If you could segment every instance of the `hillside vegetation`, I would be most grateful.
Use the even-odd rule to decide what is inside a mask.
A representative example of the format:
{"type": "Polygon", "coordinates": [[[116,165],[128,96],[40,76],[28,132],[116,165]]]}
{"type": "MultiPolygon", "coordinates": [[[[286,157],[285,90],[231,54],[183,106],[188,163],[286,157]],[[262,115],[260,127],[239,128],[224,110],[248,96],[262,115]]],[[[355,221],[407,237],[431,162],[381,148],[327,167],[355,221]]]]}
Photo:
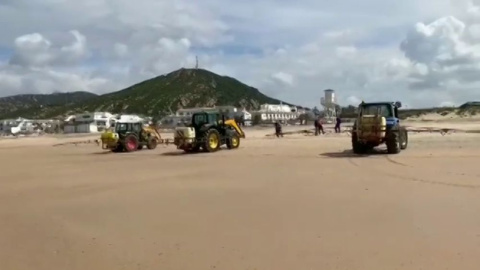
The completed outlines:
{"type": "Polygon", "coordinates": [[[18,95],[0,98],[0,119],[23,117],[32,117],[42,112],[47,111],[54,110],[57,108],[62,108],[79,102],[83,102],[98,97],[98,95],[88,92],[72,92],[68,93],[38,94],[32,94],[18,95]]]}
{"type": "MultiPolygon", "coordinates": [[[[43,95],[19,95],[0,98],[0,119],[21,117],[35,119],[63,117],[69,114],[82,113],[88,111],[106,111],[114,113],[122,113],[148,115],[155,117],[160,117],[174,112],[178,109],[188,107],[207,107],[225,105],[229,105],[250,110],[257,110],[263,103],[280,104],[280,100],[266,96],[257,89],[249,86],[234,78],[219,75],[203,69],[182,69],[173,72],[143,81],[119,91],[101,95],[85,92],[58,93],[43,95]]],[[[411,118],[418,118],[424,115],[436,114],[450,118],[454,116],[469,117],[480,112],[480,102],[469,102],[457,108],[400,109],[400,118],[404,119],[411,118]]],[[[356,118],[356,107],[350,106],[342,108],[342,118],[356,118]]]]}
{"type": "MultiPolygon", "coordinates": [[[[16,102],[7,102],[11,109],[0,112],[0,118],[20,116],[27,118],[49,118],[88,111],[106,111],[114,113],[131,113],[158,116],[166,115],[180,108],[191,107],[207,107],[223,105],[231,105],[249,110],[256,110],[264,103],[279,104],[280,100],[266,96],[257,89],[249,86],[231,77],[219,75],[203,69],[179,69],[179,70],[144,81],[119,91],[84,99],[76,98],[77,102],[72,102],[68,100],[59,103],[57,99],[53,102],[54,95],[42,95],[43,103],[33,103],[29,100],[23,100],[16,102]],[[51,101],[48,96],[52,97],[51,101]]],[[[36,99],[39,95],[28,95],[36,99]]],[[[7,97],[6,101],[11,100],[15,97],[7,97]]],[[[72,95],[73,93],[64,95],[72,95]]]]}

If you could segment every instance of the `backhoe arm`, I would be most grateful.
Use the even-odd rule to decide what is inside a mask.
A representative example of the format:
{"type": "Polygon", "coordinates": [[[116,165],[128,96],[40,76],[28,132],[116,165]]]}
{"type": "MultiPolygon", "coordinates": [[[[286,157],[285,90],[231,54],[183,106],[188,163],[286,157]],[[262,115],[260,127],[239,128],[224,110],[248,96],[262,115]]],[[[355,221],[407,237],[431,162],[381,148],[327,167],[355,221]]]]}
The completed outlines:
{"type": "Polygon", "coordinates": [[[153,126],[149,126],[147,127],[143,127],[143,130],[147,132],[147,133],[151,133],[153,135],[159,140],[161,140],[162,139],[159,131],[153,126]]]}
{"type": "Polygon", "coordinates": [[[245,134],[241,128],[237,124],[235,120],[231,119],[225,121],[225,125],[227,125],[233,127],[239,136],[239,137],[244,138],[245,138],[245,134]]]}

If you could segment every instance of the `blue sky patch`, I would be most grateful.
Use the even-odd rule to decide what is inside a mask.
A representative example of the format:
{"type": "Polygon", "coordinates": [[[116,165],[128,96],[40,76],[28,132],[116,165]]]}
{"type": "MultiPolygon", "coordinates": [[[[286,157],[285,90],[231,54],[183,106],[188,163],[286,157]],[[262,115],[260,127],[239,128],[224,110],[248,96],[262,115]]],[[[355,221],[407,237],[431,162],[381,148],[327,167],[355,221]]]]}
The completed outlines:
{"type": "Polygon", "coordinates": [[[11,57],[13,54],[13,50],[11,48],[1,47],[0,48],[0,61],[6,61],[11,58],[11,57]]]}

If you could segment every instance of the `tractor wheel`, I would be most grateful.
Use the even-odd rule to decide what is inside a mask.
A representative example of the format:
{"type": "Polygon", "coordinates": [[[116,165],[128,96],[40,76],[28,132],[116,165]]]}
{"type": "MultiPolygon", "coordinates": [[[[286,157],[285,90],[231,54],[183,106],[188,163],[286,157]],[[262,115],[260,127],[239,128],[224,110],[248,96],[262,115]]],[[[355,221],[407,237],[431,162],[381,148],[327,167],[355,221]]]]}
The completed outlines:
{"type": "Polygon", "coordinates": [[[387,137],[386,142],[387,150],[388,154],[396,154],[400,153],[401,149],[401,144],[400,131],[396,130],[395,131],[391,131],[387,132],[387,137]]]}
{"type": "Polygon", "coordinates": [[[238,135],[237,134],[233,134],[227,141],[226,144],[228,149],[235,149],[239,147],[240,143],[240,139],[238,135]]]}
{"type": "Polygon", "coordinates": [[[124,143],[124,147],[127,152],[130,152],[135,151],[138,149],[139,145],[138,139],[136,136],[132,135],[129,135],[125,138],[124,143]]]}
{"type": "Polygon", "coordinates": [[[408,146],[408,131],[406,129],[402,129],[401,132],[401,142],[400,146],[401,150],[405,150],[408,146]]]}
{"type": "Polygon", "coordinates": [[[209,129],[205,134],[204,140],[204,144],[203,149],[207,152],[213,152],[217,151],[220,147],[220,136],[219,132],[215,129],[209,129]]]}
{"type": "Polygon", "coordinates": [[[354,131],[354,133],[352,133],[352,149],[355,154],[364,154],[367,152],[368,148],[366,145],[358,141],[357,135],[354,131]]]}
{"type": "Polygon", "coordinates": [[[147,148],[151,150],[152,150],[156,148],[158,143],[157,139],[155,137],[151,137],[148,139],[147,148]]]}
{"type": "Polygon", "coordinates": [[[124,149],[122,144],[118,143],[120,144],[117,144],[117,146],[111,150],[112,152],[116,153],[123,152],[124,149]]]}

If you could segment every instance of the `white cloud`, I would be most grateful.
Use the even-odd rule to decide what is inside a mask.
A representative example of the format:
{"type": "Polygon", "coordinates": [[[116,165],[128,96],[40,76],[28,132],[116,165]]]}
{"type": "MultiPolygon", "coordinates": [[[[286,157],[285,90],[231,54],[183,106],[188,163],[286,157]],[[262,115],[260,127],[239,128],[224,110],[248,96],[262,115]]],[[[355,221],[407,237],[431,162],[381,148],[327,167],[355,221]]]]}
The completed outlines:
{"type": "Polygon", "coordinates": [[[353,34],[351,30],[347,29],[339,31],[330,31],[323,34],[325,38],[336,40],[350,37],[353,34]]]}
{"type": "Polygon", "coordinates": [[[129,51],[128,46],[122,43],[115,43],[114,46],[113,51],[114,49],[115,54],[118,58],[122,58],[127,56],[129,51]]]}
{"type": "Polygon", "coordinates": [[[287,73],[282,72],[278,72],[274,74],[272,74],[272,78],[273,78],[281,82],[290,86],[293,86],[293,81],[294,79],[292,75],[287,73]]]}
{"type": "Polygon", "coordinates": [[[443,101],[445,102],[441,102],[439,106],[440,107],[451,107],[458,106],[458,104],[456,104],[453,102],[447,101],[443,101]]]}
{"type": "Polygon", "coordinates": [[[37,93],[84,90],[101,93],[120,89],[136,82],[183,67],[194,67],[195,55],[199,56],[200,66],[222,74],[236,77],[270,95],[289,101],[314,107],[326,88],[335,89],[342,104],[358,104],[359,100],[400,100],[412,106],[438,105],[444,102],[459,103],[476,98],[480,84],[480,45],[480,10],[476,1],[424,0],[391,1],[367,0],[361,2],[350,0],[328,1],[324,0],[239,2],[230,0],[207,0],[200,2],[188,0],[170,1],[85,0],[81,1],[54,0],[34,1],[21,0],[4,1],[0,5],[0,24],[9,26],[0,29],[0,96],[26,92],[37,93]]]}
{"type": "Polygon", "coordinates": [[[88,56],[88,52],[86,46],[86,38],[82,34],[75,30],[69,31],[74,38],[74,40],[71,44],[57,47],[52,46],[52,42],[39,33],[35,33],[23,35],[15,39],[14,44],[14,53],[10,60],[10,64],[26,67],[35,67],[55,65],[73,65],[78,64],[88,56]]]}
{"type": "Polygon", "coordinates": [[[341,46],[336,48],[336,53],[337,57],[341,58],[344,57],[352,57],[357,53],[357,49],[355,47],[351,46],[341,46]]]}
{"type": "Polygon", "coordinates": [[[157,42],[140,46],[136,54],[132,57],[131,62],[140,72],[142,74],[148,77],[153,77],[158,75],[184,66],[188,66],[192,67],[194,64],[194,56],[190,51],[191,42],[188,39],[184,38],[178,40],[174,40],[169,38],[160,38],[157,42]]]}
{"type": "Polygon", "coordinates": [[[355,96],[349,96],[349,98],[348,96],[346,100],[348,104],[348,105],[357,106],[361,103],[362,100],[355,96]]]}
{"type": "Polygon", "coordinates": [[[476,25],[468,25],[459,19],[451,16],[447,16],[439,19],[429,24],[418,23],[414,29],[407,36],[401,47],[405,54],[413,63],[417,63],[411,71],[409,78],[410,80],[410,87],[418,91],[427,91],[431,94],[430,99],[436,99],[438,102],[438,97],[445,97],[448,102],[460,103],[467,100],[476,99],[480,82],[478,75],[480,71],[480,47],[475,40],[476,37],[468,30],[476,25]]]}

